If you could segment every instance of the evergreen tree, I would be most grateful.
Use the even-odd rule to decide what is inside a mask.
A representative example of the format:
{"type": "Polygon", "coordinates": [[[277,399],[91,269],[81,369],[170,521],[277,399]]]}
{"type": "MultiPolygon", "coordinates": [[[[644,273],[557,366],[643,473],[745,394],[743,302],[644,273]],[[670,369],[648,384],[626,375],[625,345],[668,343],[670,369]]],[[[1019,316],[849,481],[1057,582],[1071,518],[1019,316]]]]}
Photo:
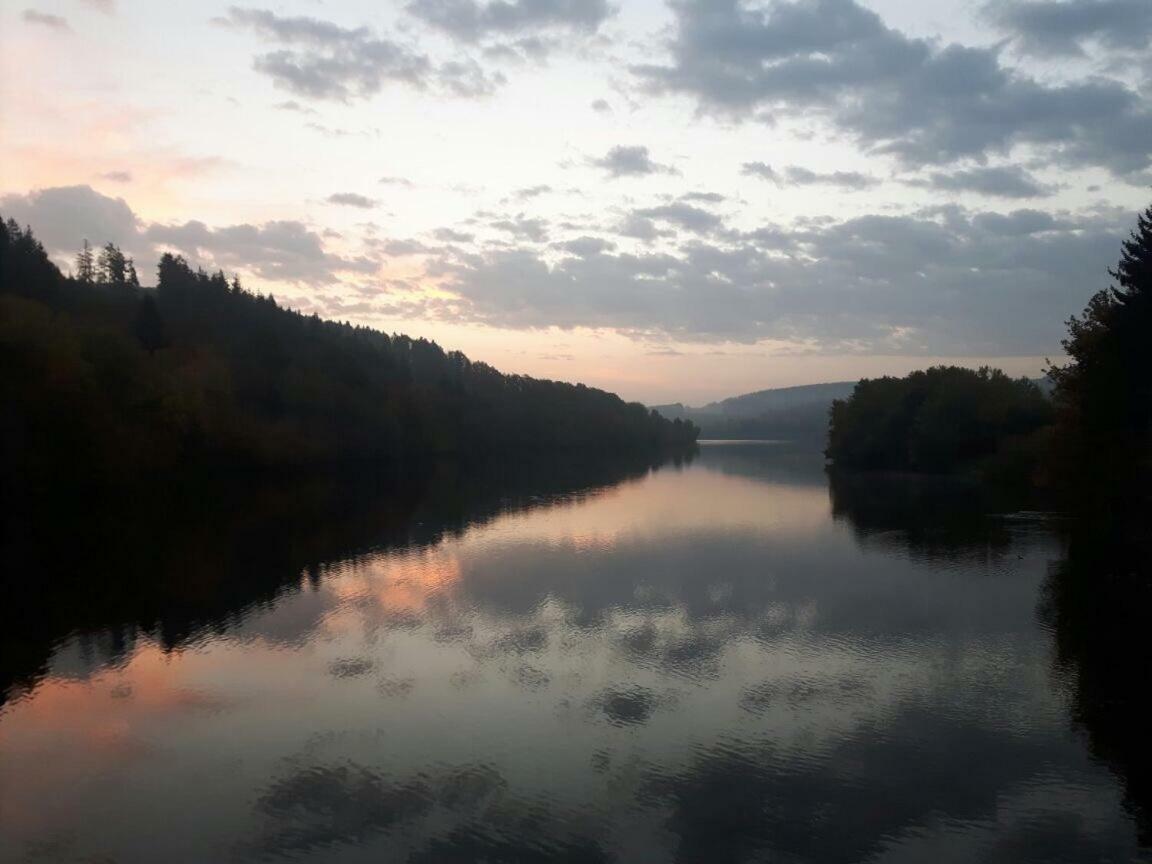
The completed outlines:
{"type": "Polygon", "coordinates": [[[97,272],[101,283],[118,287],[124,287],[128,284],[127,265],[127,259],[118,247],[109,242],[99,251],[97,272]]]}
{"type": "Polygon", "coordinates": [[[81,282],[89,284],[95,282],[95,269],[94,256],[90,245],[87,239],[84,239],[82,248],[76,258],[77,269],[76,278],[81,282]]]}
{"type": "Polygon", "coordinates": [[[128,258],[126,262],[126,274],[127,284],[130,288],[137,289],[141,288],[137,272],[132,258],[128,258]]]}
{"type": "Polygon", "coordinates": [[[1058,462],[1076,476],[1065,478],[1075,483],[1108,484],[1122,478],[1135,479],[1149,470],[1152,445],[1152,206],[1139,216],[1136,228],[1123,243],[1120,262],[1110,273],[1116,284],[1094,294],[1083,313],[1068,321],[1068,337],[1063,343],[1071,363],[1048,370],[1057,385],[1056,393],[1060,408],[1058,462]]]}

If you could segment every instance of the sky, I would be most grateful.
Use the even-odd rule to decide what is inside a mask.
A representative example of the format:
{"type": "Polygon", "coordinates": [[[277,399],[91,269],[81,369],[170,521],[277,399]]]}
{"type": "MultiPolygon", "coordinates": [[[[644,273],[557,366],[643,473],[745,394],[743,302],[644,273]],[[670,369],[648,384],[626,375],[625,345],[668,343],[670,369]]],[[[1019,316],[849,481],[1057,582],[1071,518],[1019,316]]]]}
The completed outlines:
{"type": "Polygon", "coordinates": [[[29,225],[64,268],[82,241],[115,242],[135,258],[146,285],[161,252],[172,251],[303,312],[428,338],[506,371],[595,384],[637,401],[697,403],[764,388],[905,372],[936,363],[989,364],[1032,376],[1060,354],[1065,322],[1102,286],[1138,211],[1152,202],[1152,5],[1148,0],[768,0],[326,0],[284,0],[237,5],[199,0],[0,0],[0,215],[29,225]]]}

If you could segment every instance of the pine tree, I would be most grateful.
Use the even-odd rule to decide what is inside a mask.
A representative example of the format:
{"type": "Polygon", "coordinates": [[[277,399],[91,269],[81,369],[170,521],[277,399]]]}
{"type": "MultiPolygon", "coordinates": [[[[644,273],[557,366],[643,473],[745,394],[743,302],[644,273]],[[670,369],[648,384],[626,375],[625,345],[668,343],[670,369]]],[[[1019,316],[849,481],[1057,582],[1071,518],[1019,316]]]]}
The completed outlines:
{"type": "Polygon", "coordinates": [[[76,278],[81,282],[90,284],[95,281],[95,269],[93,251],[87,239],[85,239],[81,250],[76,256],[77,270],[76,278]]]}
{"type": "Polygon", "coordinates": [[[119,248],[110,242],[100,249],[98,260],[98,275],[100,283],[122,288],[127,285],[127,260],[119,248]]]}
{"type": "Polygon", "coordinates": [[[1152,467],[1152,206],[1138,217],[1137,226],[1123,243],[1120,261],[1110,273],[1116,284],[1094,294],[1083,314],[1068,321],[1068,337],[1063,343],[1071,361],[1067,366],[1050,368],[1062,414],[1059,426],[1062,460],[1084,478],[1108,484],[1123,476],[1135,477],[1152,467]]]}
{"type": "Polygon", "coordinates": [[[132,258],[126,258],[126,273],[127,285],[134,289],[140,289],[140,284],[137,272],[132,258]]]}

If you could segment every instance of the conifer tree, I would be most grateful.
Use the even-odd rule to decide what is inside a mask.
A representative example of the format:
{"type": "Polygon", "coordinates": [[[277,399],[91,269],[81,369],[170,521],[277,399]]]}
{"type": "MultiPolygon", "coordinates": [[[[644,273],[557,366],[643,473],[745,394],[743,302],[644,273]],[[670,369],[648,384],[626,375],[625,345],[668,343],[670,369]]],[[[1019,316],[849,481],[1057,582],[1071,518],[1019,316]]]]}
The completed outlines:
{"type": "Polygon", "coordinates": [[[1116,284],[1094,294],[1084,312],[1068,321],[1068,336],[1063,343],[1071,363],[1048,370],[1057,385],[1056,395],[1061,407],[1060,438],[1064,450],[1060,458],[1085,477],[1110,482],[1122,474],[1135,477],[1152,467],[1152,270],[1152,206],[1138,217],[1137,226],[1123,243],[1120,262],[1109,272],[1116,284]]]}
{"type": "Polygon", "coordinates": [[[95,265],[92,249],[87,239],[84,239],[82,248],[76,258],[77,269],[76,278],[81,282],[89,284],[95,282],[95,265]]]}

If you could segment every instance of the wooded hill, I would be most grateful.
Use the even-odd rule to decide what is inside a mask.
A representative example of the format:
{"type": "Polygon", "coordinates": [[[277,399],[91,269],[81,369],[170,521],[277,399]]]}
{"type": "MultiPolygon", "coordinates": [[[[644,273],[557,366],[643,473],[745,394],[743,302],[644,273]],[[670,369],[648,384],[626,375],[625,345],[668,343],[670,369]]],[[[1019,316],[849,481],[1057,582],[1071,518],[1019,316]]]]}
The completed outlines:
{"type": "Polygon", "coordinates": [[[610,393],[580,385],[506,374],[428,341],[303,315],[243,288],[238,281],[192,268],[183,258],[165,254],[159,263],[155,288],[139,286],[133,263],[110,244],[95,254],[84,244],[75,278],[63,276],[29,229],[0,221],[0,396],[6,408],[0,424],[0,476],[105,480],[187,465],[286,467],[375,459],[401,460],[440,454],[471,456],[520,450],[643,450],[691,445],[698,431],[689,421],[673,421],[610,393]]]}

